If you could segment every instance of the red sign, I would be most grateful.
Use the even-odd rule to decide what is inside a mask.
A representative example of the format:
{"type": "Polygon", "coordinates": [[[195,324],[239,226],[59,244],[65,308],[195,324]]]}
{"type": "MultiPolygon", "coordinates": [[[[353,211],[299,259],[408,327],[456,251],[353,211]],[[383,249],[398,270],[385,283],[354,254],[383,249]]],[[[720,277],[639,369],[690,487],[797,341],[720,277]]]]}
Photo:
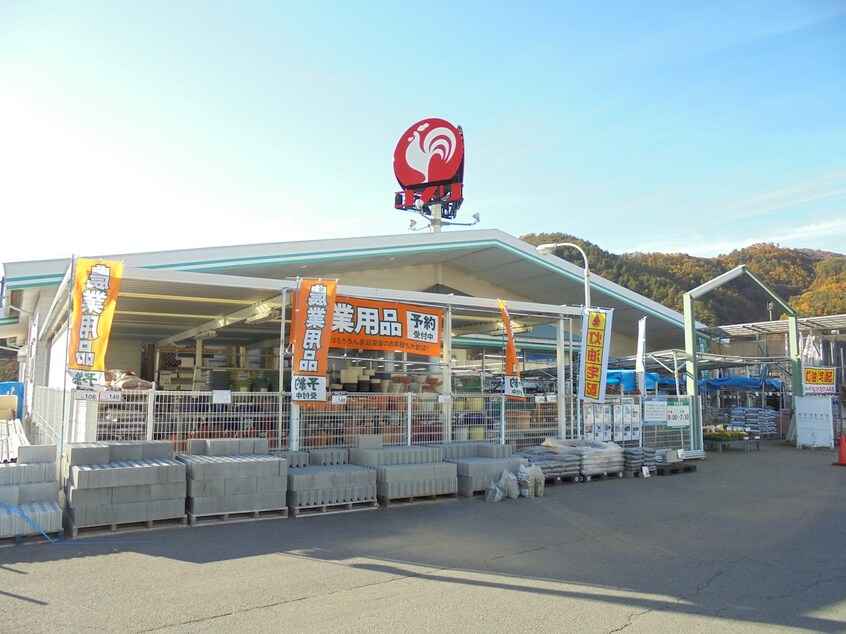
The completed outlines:
{"type": "Polygon", "coordinates": [[[420,121],[411,126],[401,138],[396,147],[394,154],[394,171],[399,184],[406,189],[418,188],[432,183],[461,182],[464,153],[464,144],[462,131],[443,119],[431,118],[420,121]]]}

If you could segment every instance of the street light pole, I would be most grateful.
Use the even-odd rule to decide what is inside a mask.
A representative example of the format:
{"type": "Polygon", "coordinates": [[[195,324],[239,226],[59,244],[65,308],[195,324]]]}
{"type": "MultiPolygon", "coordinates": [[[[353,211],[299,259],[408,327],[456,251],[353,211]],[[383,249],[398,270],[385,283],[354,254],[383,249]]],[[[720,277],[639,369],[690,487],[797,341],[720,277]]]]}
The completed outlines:
{"type": "Polygon", "coordinates": [[[543,254],[551,254],[553,249],[560,247],[570,247],[576,249],[582,256],[584,263],[584,294],[585,310],[589,309],[591,305],[590,284],[590,275],[588,259],[587,255],[581,246],[574,243],[566,242],[555,243],[543,244],[536,247],[537,251],[543,254]]]}

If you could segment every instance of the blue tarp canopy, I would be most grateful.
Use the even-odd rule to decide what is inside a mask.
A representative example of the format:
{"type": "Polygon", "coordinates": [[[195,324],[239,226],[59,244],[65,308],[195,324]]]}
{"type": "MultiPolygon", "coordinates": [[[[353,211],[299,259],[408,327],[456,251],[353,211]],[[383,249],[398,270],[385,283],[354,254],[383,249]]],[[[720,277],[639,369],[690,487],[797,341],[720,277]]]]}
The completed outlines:
{"type": "MultiPolygon", "coordinates": [[[[606,385],[620,385],[621,383],[624,392],[633,392],[637,391],[637,373],[633,370],[609,370],[607,373],[606,385]]],[[[659,374],[654,372],[645,372],[645,385],[647,390],[654,390],[656,384],[659,380],[659,374]]]]}
{"type": "MultiPolygon", "coordinates": [[[[745,389],[762,390],[762,378],[728,377],[727,378],[705,379],[700,383],[707,390],[730,389],[745,389]]],[[[765,390],[769,391],[771,390],[776,391],[781,389],[781,381],[777,379],[766,379],[766,386],[765,390]]]]}

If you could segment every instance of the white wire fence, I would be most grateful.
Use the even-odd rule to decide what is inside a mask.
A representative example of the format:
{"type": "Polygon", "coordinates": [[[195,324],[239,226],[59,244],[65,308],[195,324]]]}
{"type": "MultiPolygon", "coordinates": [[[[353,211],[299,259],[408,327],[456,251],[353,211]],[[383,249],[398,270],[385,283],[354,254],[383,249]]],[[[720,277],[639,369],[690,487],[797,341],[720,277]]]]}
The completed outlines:
{"type": "Polygon", "coordinates": [[[385,394],[381,393],[349,394],[343,401],[293,406],[288,393],[268,392],[228,392],[223,395],[209,391],[122,390],[120,401],[80,401],[58,389],[38,387],[36,391],[31,416],[31,436],[42,442],[60,445],[69,442],[121,440],[164,439],[171,441],[176,451],[185,450],[188,439],[252,437],[266,437],[271,449],[304,449],[327,446],[353,447],[359,434],[381,434],[385,445],[402,445],[483,440],[511,444],[516,448],[540,444],[548,437],[577,438],[577,424],[570,414],[576,411],[571,397],[563,404],[558,403],[555,395],[528,395],[525,401],[509,400],[498,394],[454,394],[448,397],[429,393],[385,394]],[[559,421],[559,410],[566,415],[559,421]]]}

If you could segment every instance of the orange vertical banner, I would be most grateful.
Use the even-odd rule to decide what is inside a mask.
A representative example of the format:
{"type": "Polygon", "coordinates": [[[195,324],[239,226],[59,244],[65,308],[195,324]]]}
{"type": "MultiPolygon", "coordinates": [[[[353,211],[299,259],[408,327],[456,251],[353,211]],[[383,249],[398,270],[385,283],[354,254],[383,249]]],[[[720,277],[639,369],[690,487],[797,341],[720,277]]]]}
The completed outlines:
{"type": "Polygon", "coordinates": [[[518,400],[524,400],[524,392],[520,375],[519,367],[509,315],[504,301],[498,300],[500,310],[506,335],[505,377],[504,378],[503,388],[506,398],[518,400]]]}
{"type": "Polygon", "coordinates": [[[96,385],[104,385],[105,359],[123,271],[123,262],[81,258],[76,260],[73,278],[72,307],[68,338],[68,372],[74,384],[81,388],[92,388],[96,385]]]}
{"type": "Polygon", "coordinates": [[[335,305],[335,297],[337,286],[337,280],[322,280],[311,279],[302,280],[296,294],[293,319],[293,334],[294,338],[292,368],[292,401],[300,403],[325,402],[327,397],[328,356],[335,305]]]}

